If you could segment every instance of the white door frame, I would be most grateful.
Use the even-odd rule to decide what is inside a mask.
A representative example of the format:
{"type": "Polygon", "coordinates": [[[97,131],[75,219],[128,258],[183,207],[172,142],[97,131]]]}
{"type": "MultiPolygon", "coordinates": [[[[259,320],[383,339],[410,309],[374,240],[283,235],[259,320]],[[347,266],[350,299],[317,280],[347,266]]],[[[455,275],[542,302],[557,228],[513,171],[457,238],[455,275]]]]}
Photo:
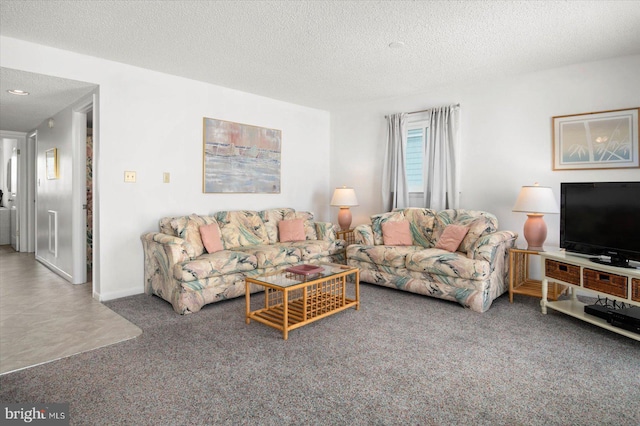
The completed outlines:
{"type": "MultiPolygon", "coordinates": [[[[0,130],[0,139],[17,139],[16,147],[18,151],[17,160],[17,174],[18,178],[17,187],[17,215],[18,213],[17,222],[19,233],[17,244],[18,250],[24,252],[28,251],[28,246],[29,228],[24,224],[28,224],[27,215],[28,204],[27,201],[27,190],[30,177],[28,174],[28,163],[27,134],[23,132],[7,131],[0,130]]],[[[11,194],[6,194],[7,199],[11,194]]]]}
{"type": "Polygon", "coordinates": [[[26,225],[28,231],[26,248],[28,252],[35,252],[35,234],[36,198],[35,185],[37,177],[36,162],[37,140],[37,131],[33,131],[27,134],[27,141],[26,146],[27,156],[26,161],[27,167],[26,174],[27,178],[26,225]]]}
{"type": "Polygon", "coordinates": [[[72,121],[73,158],[72,211],[72,223],[73,229],[72,233],[73,269],[72,275],[74,284],[79,284],[87,282],[87,269],[86,256],[87,250],[86,227],[86,206],[87,202],[86,193],[86,149],[87,127],[87,114],[93,113],[94,101],[94,96],[91,96],[88,100],[79,104],[73,108],[72,121]]]}

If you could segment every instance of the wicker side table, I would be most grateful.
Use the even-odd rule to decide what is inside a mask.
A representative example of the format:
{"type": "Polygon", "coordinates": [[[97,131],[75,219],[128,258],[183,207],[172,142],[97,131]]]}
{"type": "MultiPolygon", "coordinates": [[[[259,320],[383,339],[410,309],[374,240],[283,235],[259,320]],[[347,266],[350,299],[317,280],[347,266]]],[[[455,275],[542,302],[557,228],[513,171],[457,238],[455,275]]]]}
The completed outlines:
{"type": "Polygon", "coordinates": [[[346,265],[346,259],[347,261],[346,254],[347,250],[345,249],[350,245],[355,244],[355,240],[354,229],[352,228],[353,229],[344,230],[340,230],[336,232],[336,237],[339,239],[345,240],[346,241],[346,245],[344,249],[342,252],[344,256],[344,261],[346,265]]]}
{"type": "Polygon", "coordinates": [[[355,244],[355,240],[354,229],[352,228],[353,229],[343,230],[337,231],[336,234],[337,238],[345,240],[347,245],[355,244]]]}
{"type": "MultiPolygon", "coordinates": [[[[542,299],[542,285],[540,280],[530,278],[530,268],[529,264],[530,256],[538,256],[541,251],[535,250],[513,248],[509,250],[509,300],[513,304],[513,294],[521,294],[542,299]]],[[[548,299],[556,301],[560,295],[566,291],[568,287],[551,281],[548,286],[548,299]]]]}

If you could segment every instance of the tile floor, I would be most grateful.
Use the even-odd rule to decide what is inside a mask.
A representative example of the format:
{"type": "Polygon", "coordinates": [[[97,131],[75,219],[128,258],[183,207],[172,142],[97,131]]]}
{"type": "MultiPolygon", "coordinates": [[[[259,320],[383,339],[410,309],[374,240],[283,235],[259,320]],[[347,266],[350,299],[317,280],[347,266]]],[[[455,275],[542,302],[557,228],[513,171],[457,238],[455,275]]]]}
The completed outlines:
{"type": "Polygon", "coordinates": [[[74,285],[69,283],[35,260],[34,253],[17,253],[9,246],[0,246],[0,375],[130,339],[140,335],[142,330],[92,298],[92,283],[74,285]]]}

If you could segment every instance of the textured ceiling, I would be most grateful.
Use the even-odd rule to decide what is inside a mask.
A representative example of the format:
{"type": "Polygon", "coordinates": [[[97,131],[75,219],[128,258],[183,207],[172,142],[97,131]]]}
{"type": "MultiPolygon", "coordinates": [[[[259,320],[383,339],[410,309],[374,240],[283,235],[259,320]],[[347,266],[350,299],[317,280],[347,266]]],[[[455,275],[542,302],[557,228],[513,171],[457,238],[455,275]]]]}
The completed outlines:
{"type": "Polygon", "coordinates": [[[423,92],[435,87],[496,79],[520,73],[606,58],[640,53],[640,1],[134,1],[0,1],[0,35],[11,37],[138,66],[295,103],[330,110],[353,104],[423,92]],[[404,41],[405,48],[391,49],[388,44],[394,41],[404,41]]]}
{"type": "Polygon", "coordinates": [[[5,68],[0,68],[0,129],[23,132],[31,131],[45,120],[59,112],[95,89],[96,85],[5,68]],[[10,94],[6,91],[13,89],[23,89],[29,91],[29,96],[18,96],[10,94]]]}

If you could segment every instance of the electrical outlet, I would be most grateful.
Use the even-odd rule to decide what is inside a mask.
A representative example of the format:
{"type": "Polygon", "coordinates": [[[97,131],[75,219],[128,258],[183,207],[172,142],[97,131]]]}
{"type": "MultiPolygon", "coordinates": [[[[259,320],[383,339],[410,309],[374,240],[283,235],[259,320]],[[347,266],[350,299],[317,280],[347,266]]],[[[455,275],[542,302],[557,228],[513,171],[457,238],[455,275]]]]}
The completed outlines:
{"type": "Polygon", "coordinates": [[[163,175],[163,182],[166,183],[170,183],[170,173],[168,172],[164,172],[163,175]]]}
{"type": "Polygon", "coordinates": [[[125,171],[125,175],[124,180],[125,182],[134,183],[136,182],[136,172],[134,171],[125,171]]]}

